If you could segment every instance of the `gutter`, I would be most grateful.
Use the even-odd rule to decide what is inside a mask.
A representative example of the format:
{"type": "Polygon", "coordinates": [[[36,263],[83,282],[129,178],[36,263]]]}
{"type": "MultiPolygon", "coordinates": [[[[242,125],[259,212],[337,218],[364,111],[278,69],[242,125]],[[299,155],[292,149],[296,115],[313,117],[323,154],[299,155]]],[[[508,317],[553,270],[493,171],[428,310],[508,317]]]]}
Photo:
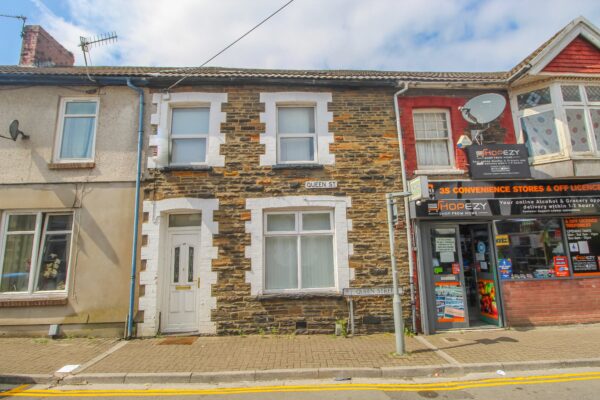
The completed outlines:
{"type": "MultiPolygon", "coordinates": [[[[410,291],[411,309],[412,331],[416,333],[416,302],[415,285],[414,281],[415,277],[414,268],[413,245],[408,196],[403,196],[404,204],[406,233],[408,252],[409,271],[410,291]]],[[[402,85],[404,86],[393,95],[395,118],[396,116],[396,124],[399,147],[399,151],[401,167],[402,184],[404,192],[408,192],[407,187],[407,183],[405,163],[404,151],[400,119],[400,115],[398,101],[398,97],[404,93],[409,89],[409,82],[398,82],[398,86],[402,85]]]]}
{"type": "Polygon", "coordinates": [[[126,82],[127,86],[139,94],[138,136],[137,159],[136,184],[135,189],[135,202],[133,228],[133,238],[131,264],[130,291],[129,300],[129,306],[127,318],[127,322],[126,339],[132,338],[134,313],[135,287],[137,271],[137,262],[139,226],[140,192],[141,185],[142,163],[143,137],[144,94],[143,90],[133,84],[129,77],[126,82]]]}

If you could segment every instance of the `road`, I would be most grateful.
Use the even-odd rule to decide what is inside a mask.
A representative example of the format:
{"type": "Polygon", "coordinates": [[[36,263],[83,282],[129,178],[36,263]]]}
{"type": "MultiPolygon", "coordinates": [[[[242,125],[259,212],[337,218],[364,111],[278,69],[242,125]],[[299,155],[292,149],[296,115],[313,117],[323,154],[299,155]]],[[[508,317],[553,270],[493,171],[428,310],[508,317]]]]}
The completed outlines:
{"type": "Polygon", "coordinates": [[[247,400],[279,399],[285,400],[333,399],[380,400],[421,400],[425,399],[456,400],[470,399],[493,400],[548,400],[576,399],[581,400],[595,400],[600,398],[600,370],[579,369],[567,372],[561,371],[537,371],[529,374],[489,375],[473,375],[454,380],[387,381],[331,382],[314,382],[300,381],[258,386],[216,387],[185,385],[168,386],[164,385],[129,386],[123,385],[94,385],[50,388],[42,385],[31,386],[27,385],[9,388],[0,393],[0,398],[39,399],[74,398],[166,399],[247,400]]]}

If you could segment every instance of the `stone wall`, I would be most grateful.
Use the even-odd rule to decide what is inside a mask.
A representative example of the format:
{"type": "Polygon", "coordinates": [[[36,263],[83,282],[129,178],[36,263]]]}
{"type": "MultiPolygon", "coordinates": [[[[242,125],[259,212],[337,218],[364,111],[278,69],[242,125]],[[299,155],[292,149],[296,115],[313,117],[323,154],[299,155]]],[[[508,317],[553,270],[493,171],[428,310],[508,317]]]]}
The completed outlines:
{"type": "MultiPolygon", "coordinates": [[[[212,294],[218,301],[212,316],[219,334],[233,334],[277,331],[283,333],[333,333],[335,320],[348,316],[347,301],[340,296],[262,297],[252,296],[245,274],[252,268],[244,248],[250,245],[250,237],[245,227],[252,215],[246,207],[246,199],[264,197],[333,195],[351,199],[352,206],[347,209],[347,219],[352,221],[352,229],[347,232],[352,251],[349,260],[349,266],[353,272],[350,283],[351,287],[391,286],[391,278],[385,193],[402,190],[398,145],[393,105],[394,88],[301,88],[295,87],[234,85],[236,86],[190,87],[175,90],[227,93],[227,101],[220,110],[226,113],[226,122],[220,126],[226,137],[219,150],[225,158],[225,167],[212,167],[209,171],[191,170],[149,170],[144,185],[144,197],[147,202],[177,197],[217,198],[220,206],[214,213],[214,219],[218,224],[218,234],[214,235],[213,246],[218,247],[218,257],[212,261],[212,270],[218,273],[217,283],[212,286],[212,294]],[[328,111],[333,113],[333,122],[329,123],[329,130],[335,137],[329,148],[335,159],[335,164],[317,167],[282,169],[259,165],[259,156],[265,152],[265,146],[260,143],[260,134],[266,130],[258,115],[264,111],[264,104],[259,102],[260,92],[293,92],[327,92],[332,94],[332,102],[328,104],[328,111]],[[305,189],[304,182],[310,180],[334,180],[339,183],[337,189],[305,189]]],[[[358,332],[393,330],[391,299],[371,297],[355,301],[355,313],[358,332]]],[[[408,287],[408,265],[404,229],[397,229],[398,260],[402,287],[408,287]]],[[[405,318],[409,319],[409,291],[405,289],[405,318]]],[[[403,209],[399,205],[399,213],[403,216],[403,209]]]]}

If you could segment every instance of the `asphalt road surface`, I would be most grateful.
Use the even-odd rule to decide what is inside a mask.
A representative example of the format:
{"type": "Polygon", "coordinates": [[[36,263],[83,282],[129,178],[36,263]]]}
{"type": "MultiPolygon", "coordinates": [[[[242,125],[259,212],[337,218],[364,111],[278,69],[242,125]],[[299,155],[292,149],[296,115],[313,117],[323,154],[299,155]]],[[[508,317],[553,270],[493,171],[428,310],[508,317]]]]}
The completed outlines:
{"type": "Polygon", "coordinates": [[[152,399],[261,400],[267,399],[296,400],[323,399],[390,400],[421,400],[425,399],[456,400],[470,399],[493,400],[560,400],[564,399],[591,400],[600,399],[600,371],[587,369],[568,371],[539,371],[528,374],[490,375],[469,376],[455,380],[383,381],[369,381],[311,382],[303,381],[279,383],[257,386],[239,386],[234,387],[189,385],[89,385],[65,387],[51,387],[40,385],[29,385],[6,387],[0,393],[0,399],[20,398],[24,399],[89,398],[152,399]]]}

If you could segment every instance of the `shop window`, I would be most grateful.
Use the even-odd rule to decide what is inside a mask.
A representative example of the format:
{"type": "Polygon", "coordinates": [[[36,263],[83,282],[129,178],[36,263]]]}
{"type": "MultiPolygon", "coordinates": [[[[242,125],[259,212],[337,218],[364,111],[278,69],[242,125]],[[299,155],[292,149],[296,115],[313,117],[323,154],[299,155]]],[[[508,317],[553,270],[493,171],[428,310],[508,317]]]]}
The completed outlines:
{"type": "Polygon", "coordinates": [[[550,278],[570,276],[566,249],[563,243],[563,233],[560,218],[537,218],[533,219],[495,221],[496,237],[496,246],[498,257],[498,267],[502,279],[517,279],[550,278]]]}
{"type": "Polygon", "coordinates": [[[519,126],[521,133],[521,140],[527,145],[530,157],[539,157],[546,158],[558,155],[595,156],[600,156],[600,86],[573,84],[555,84],[516,95],[516,102],[519,118],[519,126]]]}
{"type": "Polygon", "coordinates": [[[25,293],[55,291],[62,291],[66,290],[72,232],[73,218],[72,213],[8,213],[5,217],[2,233],[0,288],[0,293],[25,293]]]}
{"type": "Polygon", "coordinates": [[[333,213],[329,211],[300,211],[296,212],[265,213],[265,290],[275,290],[330,288],[335,287],[334,276],[334,256],[333,213]]]}
{"type": "Polygon", "coordinates": [[[98,103],[97,99],[73,98],[69,99],[63,99],[61,103],[61,113],[57,144],[55,154],[55,159],[60,162],[68,162],[91,161],[94,159],[94,149],[95,143],[98,108],[98,103]]]}
{"type": "Polygon", "coordinates": [[[170,164],[175,165],[186,165],[201,164],[206,162],[206,155],[209,127],[209,107],[192,107],[188,108],[174,108],[171,110],[170,153],[170,164]]]}
{"type": "Polygon", "coordinates": [[[447,169],[453,167],[453,159],[452,152],[453,148],[449,114],[446,110],[414,110],[413,115],[414,129],[418,169],[447,169]]]}

